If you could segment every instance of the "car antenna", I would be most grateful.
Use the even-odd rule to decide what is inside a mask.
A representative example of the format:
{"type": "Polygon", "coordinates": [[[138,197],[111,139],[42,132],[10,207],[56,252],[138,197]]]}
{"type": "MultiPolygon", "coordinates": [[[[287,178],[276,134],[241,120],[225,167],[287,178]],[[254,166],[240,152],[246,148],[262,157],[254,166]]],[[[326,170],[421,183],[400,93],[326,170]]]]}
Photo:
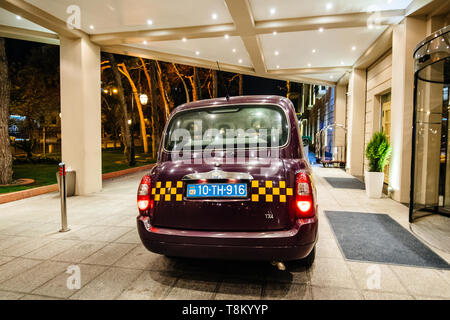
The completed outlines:
{"type": "MultiPolygon", "coordinates": [[[[225,85],[226,93],[226,98],[227,102],[228,102],[230,98],[228,89],[228,85],[225,85]]],[[[218,71],[221,72],[220,68],[219,63],[220,62],[216,61],[218,67],[218,71]]]]}

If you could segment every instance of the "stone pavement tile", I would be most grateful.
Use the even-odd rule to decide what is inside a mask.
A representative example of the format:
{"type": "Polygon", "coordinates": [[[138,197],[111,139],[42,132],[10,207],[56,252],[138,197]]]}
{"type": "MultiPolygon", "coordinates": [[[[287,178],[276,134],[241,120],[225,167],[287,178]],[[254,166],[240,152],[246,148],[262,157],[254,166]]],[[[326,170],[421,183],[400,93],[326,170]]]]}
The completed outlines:
{"type": "Polygon", "coordinates": [[[373,263],[368,263],[348,261],[347,263],[356,280],[358,287],[362,290],[381,291],[404,294],[407,294],[407,291],[398,278],[388,265],[377,264],[373,263]],[[378,281],[378,274],[379,276],[379,284],[378,281]],[[379,285],[379,288],[375,287],[379,285]]]}
{"type": "Polygon", "coordinates": [[[145,271],[140,274],[138,278],[131,283],[128,288],[123,291],[121,295],[116,299],[120,300],[155,300],[164,298],[167,294],[170,289],[176,281],[179,274],[170,272],[161,272],[145,271]]]}
{"type": "Polygon", "coordinates": [[[23,256],[27,258],[38,259],[45,259],[43,260],[49,259],[67,250],[71,247],[79,243],[79,240],[73,240],[59,239],[59,240],[51,242],[23,256]]]}
{"type": "Polygon", "coordinates": [[[415,300],[448,300],[448,298],[439,297],[427,296],[422,296],[418,295],[420,296],[414,296],[415,300]]]}
{"type": "Polygon", "coordinates": [[[311,290],[310,286],[303,284],[279,283],[267,283],[264,289],[263,296],[264,299],[268,299],[273,300],[277,299],[286,300],[312,300],[311,290]]]}
{"type": "Polygon", "coordinates": [[[22,258],[15,258],[15,259],[0,266],[0,283],[1,283],[15,276],[28,270],[41,263],[43,262],[39,260],[26,259],[22,258]]]}
{"type": "Polygon", "coordinates": [[[182,274],[178,280],[171,289],[165,299],[172,300],[187,300],[212,299],[215,291],[218,284],[219,278],[208,274],[182,274]]]}
{"type": "Polygon", "coordinates": [[[392,269],[413,296],[425,296],[450,298],[450,285],[436,270],[423,268],[399,266],[391,266],[392,269]]]}
{"type": "Polygon", "coordinates": [[[111,242],[119,238],[130,231],[131,231],[131,227],[120,227],[108,226],[107,229],[100,233],[98,233],[89,237],[88,240],[93,241],[98,241],[111,242]]]}
{"type": "MultiPolygon", "coordinates": [[[[158,260],[167,260],[171,259],[160,255],[150,252],[142,245],[139,245],[125,255],[119,260],[114,264],[115,266],[145,270],[149,270],[160,271],[153,268],[155,263],[158,264],[158,260]]],[[[169,271],[167,270],[160,270],[161,271],[169,271]]]]}
{"type": "Polygon", "coordinates": [[[329,287],[320,287],[312,286],[312,295],[314,300],[361,300],[362,298],[358,291],[353,289],[349,289],[329,287]]]}
{"type": "Polygon", "coordinates": [[[100,266],[78,264],[77,266],[80,268],[80,275],[81,285],[80,289],[69,289],[67,284],[68,278],[72,276],[72,273],[68,273],[64,272],[58,275],[54,278],[43,285],[39,287],[32,292],[34,294],[52,297],[63,298],[67,298],[75,293],[96,277],[106,270],[106,267],[100,266]]]}
{"type": "Polygon", "coordinates": [[[10,279],[0,284],[0,289],[23,292],[31,293],[35,289],[51,279],[52,279],[62,272],[66,270],[67,264],[60,262],[45,261],[40,264],[33,267],[26,272],[21,273],[10,279]]]}
{"type": "MultiPolygon", "coordinates": [[[[87,240],[96,235],[104,232],[109,228],[106,226],[93,226],[89,225],[87,226],[83,226],[76,230],[71,230],[71,231],[64,234],[62,234],[64,239],[85,240],[87,240]]],[[[83,222],[86,223],[88,222],[83,222]]]]}
{"type": "Polygon", "coordinates": [[[90,264],[105,265],[109,266],[112,265],[122,257],[128,252],[133,249],[137,245],[131,244],[126,244],[112,243],[107,245],[87,258],[82,261],[83,263],[90,264]]]}
{"type": "Polygon", "coordinates": [[[107,243],[99,242],[83,241],[71,247],[63,252],[52,258],[52,260],[57,261],[62,261],[69,262],[78,263],[87,258],[107,245],[107,243]]]}
{"type": "Polygon", "coordinates": [[[133,227],[136,228],[136,219],[137,213],[135,214],[129,216],[131,217],[127,217],[122,220],[122,221],[117,224],[117,226],[129,227],[133,227]]]}
{"type": "Polygon", "coordinates": [[[129,243],[140,244],[141,242],[141,240],[137,231],[134,227],[133,229],[119,238],[114,241],[114,242],[121,243],[129,243]]]}
{"type": "Polygon", "coordinates": [[[349,269],[344,261],[339,259],[325,258],[316,258],[316,259],[313,265],[309,270],[310,275],[311,279],[311,284],[315,286],[326,287],[356,288],[352,275],[349,269]]]}
{"type": "Polygon", "coordinates": [[[63,300],[58,298],[53,297],[43,296],[31,294],[27,294],[20,298],[20,300],[63,300]]]}
{"type": "Polygon", "coordinates": [[[12,246],[13,246],[24,243],[30,239],[30,237],[14,236],[6,236],[5,238],[1,239],[0,240],[0,250],[4,250],[12,246]]]}
{"type": "Polygon", "coordinates": [[[235,279],[225,278],[221,283],[217,293],[216,292],[215,300],[257,300],[261,299],[263,282],[246,281],[241,279],[235,279]]]}
{"type": "Polygon", "coordinates": [[[5,291],[1,291],[0,289],[0,300],[17,300],[23,296],[25,294],[21,293],[11,292],[5,291]]]}
{"type": "Polygon", "coordinates": [[[43,246],[48,243],[49,243],[55,240],[54,239],[45,237],[40,237],[36,238],[29,238],[26,240],[13,246],[7,248],[0,251],[0,255],[11,256],[17,257],[22,256],[43,246]]]}
{"type": "Polygon", "coordinates": [[[339,247],[336,243],[334,239],[328,238],[330,239],[324,239],[323,235],[322,234],[319,236],[319,240],[316,245],[316,257],[327,258],[332,258],[339,259],[343,260],[344,258],[343,254],[341,252],[339,247]]]}
{"type": "Polygon", "coordinates": [[[140,270],[127,269],[121,268],[111,267],[90,282],[69,298],[71,299],[92,300],[111,300],[116,298],[143,272],[140,270]]]}
{"type": "Polygon", "coordinates": [[[365,290],[364,289],[363,294],[365,300],[415,300],[412,296],[405,294],[392,293],[388,292],[383,292],[371,290],[365,290]]]}
{"type": "Polygon", "coordinates": [[[0,256],[0,266],[7,263],[8,262],[14,259],[16,257],[6,256],[0,256]]]}

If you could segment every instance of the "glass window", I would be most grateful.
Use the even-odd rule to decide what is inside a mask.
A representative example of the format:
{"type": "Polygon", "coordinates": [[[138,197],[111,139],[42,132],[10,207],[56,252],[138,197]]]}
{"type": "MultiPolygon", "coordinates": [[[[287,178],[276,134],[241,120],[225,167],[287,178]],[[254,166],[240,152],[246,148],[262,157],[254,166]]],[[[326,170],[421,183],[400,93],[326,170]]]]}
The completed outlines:
{"type": "Polygon", "coordinates": [[[166,134],[164,145],[167,150],[172,151],[188,148],[194,149],[212,147],[216,149],[229,148],[278,147],[286,144],[288,136],[288,126],[286,117],[283,111],[280,107],[273,105],[233,105],[230,106],[215,108],[214,107],[189,110],[178,113],[170,121],[166,134]]]}

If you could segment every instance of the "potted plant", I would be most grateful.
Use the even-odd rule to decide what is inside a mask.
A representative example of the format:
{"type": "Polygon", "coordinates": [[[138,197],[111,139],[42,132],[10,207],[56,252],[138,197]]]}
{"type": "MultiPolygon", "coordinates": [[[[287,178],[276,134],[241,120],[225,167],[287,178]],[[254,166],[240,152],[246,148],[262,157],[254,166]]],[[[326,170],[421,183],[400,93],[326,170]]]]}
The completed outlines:
{"type": "Polygon", "coordinates": [[[369,161],[369,171],[365,171],[365,183],[366,193],[369,198],[381,198],[384,179],[384,173],[383,171],[385,166],[388,162],[389,157],[391,153],[391,146],[390,146],[386,136],[383,132],[375,132],[371,140],[368,144],[366,150],[366,156],[369,161]]]}

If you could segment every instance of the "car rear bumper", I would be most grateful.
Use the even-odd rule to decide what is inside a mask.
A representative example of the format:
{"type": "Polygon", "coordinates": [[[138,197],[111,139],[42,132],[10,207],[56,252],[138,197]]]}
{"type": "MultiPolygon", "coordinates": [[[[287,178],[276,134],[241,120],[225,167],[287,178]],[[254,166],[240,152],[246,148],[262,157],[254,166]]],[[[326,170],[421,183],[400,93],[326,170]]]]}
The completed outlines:
{"type": "Polygon", "coordinates": [[[147,249],[153,252],[170,256],[217,259],[242,260],[261,260],[270,261],[277,260],[284,261],[301,259],[307,256],[313,248],[317,240],[317,234],[318,222],[317,217],[297,220],[293,227],[288,230],[248,232],[230,232],[208,231],[184,230],[154,227],[150,223],[150,218],[140,215],[137,219],[137,225],[140,238],[147,249]]]}

